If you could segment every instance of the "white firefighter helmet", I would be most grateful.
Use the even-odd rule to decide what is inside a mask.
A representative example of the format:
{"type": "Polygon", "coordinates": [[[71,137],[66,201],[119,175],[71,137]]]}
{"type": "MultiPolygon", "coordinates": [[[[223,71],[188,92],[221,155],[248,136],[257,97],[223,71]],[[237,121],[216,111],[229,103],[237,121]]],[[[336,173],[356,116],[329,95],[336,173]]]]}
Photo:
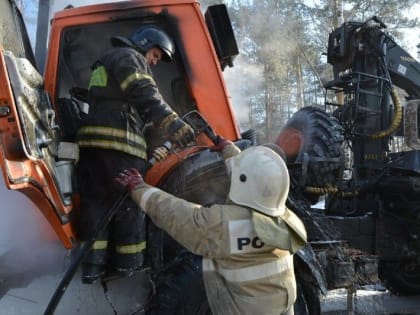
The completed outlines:
{"type": "Polygon", "coordinates": [[[270,216],[281,216],[285,211],[285,205],[289,190],[289,175],[287,167],[282,158],[275,152],[267,147],[259,146],[255,146],[247,149],[235,156],[226,160],[226,163],[231,172],[231,180],[229,198],[234,202],[238,204],[250,207],[270,216]]]}

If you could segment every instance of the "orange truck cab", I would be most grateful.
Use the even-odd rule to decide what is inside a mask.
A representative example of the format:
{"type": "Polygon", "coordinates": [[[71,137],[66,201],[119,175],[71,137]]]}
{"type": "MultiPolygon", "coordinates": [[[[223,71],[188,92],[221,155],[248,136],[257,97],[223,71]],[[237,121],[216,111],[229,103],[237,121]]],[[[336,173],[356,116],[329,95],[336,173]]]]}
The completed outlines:
{"type": "MultiPolygon", "coordinates": [[[[238,51],[225,5],[210,6],[203,15],[196,0],[138,0],[92,5],[67,9],[55,13],[50,24],[48,50],[45,60],[45,69],[37,69],[23,23],[18,23],[13,17],[21,15],[12,1],[3,2],[6,20],[14,26],[12,34],[3,34],[0,49],[0,125],[1,167],[6,184],[9,189],[20,191],[30,198],[47,219],[65,248],[73,248],[77,242],[73,221],[78,210],[77,193],[73,176],[73,170],[78,158],[78,149],[75,139],[78,119],[89,108],[73,91],[87,88],[93,63],[110,45],[110,36],[127,36],[140,26],[148,24],[155,24],[162,28],[174,39],[176,50],[174,61],[170,63],[161,63],[153,68],[155,79],[164,98],[181,117],[191,111],[201,114],[217,135],[236,141],[241,137],[232,109],[222,72],[227,66],[231,66],[238,51]],[[10,36],[13,40],[8,40],[5,36],[10,36]]],[[[198,150],[212,144],[207,136],[197,130],[198,135],[195,146],[169,155],[167,159],[156,164],[149,170],[146,180],[156,186],[183,160],[198,150]]],[[[155,138],[148,139],[152,146],[162,144],[165,139],[155,138]]]]}

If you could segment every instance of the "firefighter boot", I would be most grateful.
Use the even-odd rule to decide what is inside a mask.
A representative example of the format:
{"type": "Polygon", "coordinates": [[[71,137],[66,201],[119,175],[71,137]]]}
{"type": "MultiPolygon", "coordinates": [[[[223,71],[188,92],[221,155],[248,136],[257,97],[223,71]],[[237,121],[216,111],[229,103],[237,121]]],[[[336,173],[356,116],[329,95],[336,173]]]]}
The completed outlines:
{"type": "Polygon", "coordinates": [[[116,259],[117,263],[115,267],[115,272],[121,277],[128,277],[132,276],[135,271],[140,269],[143,265],[144,260],[144,256],[142,252],[138,252],[133,254],[117,255],[116,259]]]}
{"type": "Polygon", "coordinates": [[[82,266],[82,283],[85,284],[90,284],[94,283],[97,279],[99,279],[105,275],[106,271],[106,266],[103,264],[99,264],[83,263],[82,266]]]}

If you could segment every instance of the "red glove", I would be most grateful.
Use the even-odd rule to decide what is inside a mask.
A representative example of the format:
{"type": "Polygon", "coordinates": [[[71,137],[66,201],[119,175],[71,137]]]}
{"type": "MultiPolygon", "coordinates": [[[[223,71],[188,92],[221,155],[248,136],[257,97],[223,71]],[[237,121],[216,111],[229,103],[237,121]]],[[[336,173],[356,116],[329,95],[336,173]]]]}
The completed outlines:
{"type": "Polygon", "coordinates": [[[221,136],[217,136],[216,145],[212,147],[211,146],[211,151],[222,151],[224,147],[228,145],[233,144],[233,142],[224,138],[221,136]]]}
{"type": "Polygon", "coordinates": [[[144,181],[142,176],[138,170],[134,168],[132,168],[121,172],[116,178],[115,176],[115,181],[120,185],[130,191],[132,190],[139,185],[143,183],[144,183],[144,181]]]}

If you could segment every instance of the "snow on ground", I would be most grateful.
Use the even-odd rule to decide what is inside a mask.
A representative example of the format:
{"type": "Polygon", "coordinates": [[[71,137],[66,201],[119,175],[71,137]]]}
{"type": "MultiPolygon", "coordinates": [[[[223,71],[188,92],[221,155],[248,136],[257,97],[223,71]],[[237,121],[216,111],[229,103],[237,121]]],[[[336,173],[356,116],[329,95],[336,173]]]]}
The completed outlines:
{"type": "Polygon", "coordinates": [[[372,287],[368,287],[358,290],[354,296],[349,308],[347,304],[348,297],[347,290],[343,289],[330,290],[325,298],[323,298],[321,304],[322,314],[329,315],[353,314],[358,315],[420,315],[420,296],[406,297],[401,297],[390,294],[391,293],[380,286],[376,288],[372,287]]]}

